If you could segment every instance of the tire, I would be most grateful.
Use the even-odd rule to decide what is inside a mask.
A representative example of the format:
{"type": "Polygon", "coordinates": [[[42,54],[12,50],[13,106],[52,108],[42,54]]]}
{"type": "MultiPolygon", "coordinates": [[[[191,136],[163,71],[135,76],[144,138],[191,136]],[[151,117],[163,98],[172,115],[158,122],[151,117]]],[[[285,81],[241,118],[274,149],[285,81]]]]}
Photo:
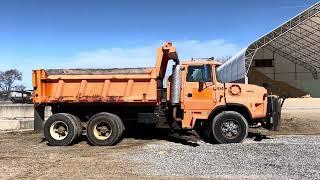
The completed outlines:
{"type": "Polygon", "coordinates": [[[120,125],[120,129],[119,140],[118,141],[122,138],[124,133],[125,129],[124,123],[122,122],[121,118],[116,115],[112,114],[114,116],[116,116],[114,117],[118,119],[119,122],[120,120],[119,127],[120,125]]]}
{"type": "Polygon", "coordinates": [[[76,125],[77,129],[76,132],[77,130],[77,135],[76,140],[79,140],[80,136],[81,138],[82,133],[82,129],[83,129],[80,118],[72,114],[70,114],[73,118],[77,126],[76,125]]]}
{"type": "Polygon", "coordinates": [[[67,113],[58,113],[51,116],[45,121],[44,126],[44,135],[49,144],[55,146],[66,146],[70,145],[74,142],[78,135],[78,129],[77,124],[72,115],[67,113]]]}
{"type": "Polygon", "coordinates": [[[95,115],[89,120],[87,127],[87,135],[88,139],[93,145],[102,146],[110,146],[114,145],[121,140],[124,130],[124,126],[122,121],[119,117],[115,115],[110,113],[103,112],[95,115]]]}
{"type": "Polygon", "coordinates": [[[246,120],[240,113],[233,111],[226,111],[222,112],[216,116],[214,118],[212,122],[212,130],[214,138],[217,142],[222,144],[227,143],[239,143],[241,142],[247,137],[248,133],[248,124],[246,120]]]}

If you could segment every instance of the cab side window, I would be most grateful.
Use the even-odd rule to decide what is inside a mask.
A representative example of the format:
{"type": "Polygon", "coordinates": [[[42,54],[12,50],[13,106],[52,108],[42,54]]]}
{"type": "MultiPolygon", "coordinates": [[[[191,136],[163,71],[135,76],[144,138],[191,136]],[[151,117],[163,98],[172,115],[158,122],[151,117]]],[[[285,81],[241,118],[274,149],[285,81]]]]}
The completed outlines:
{"type": "Polygon", "coordinates": [[[212,82],[212,67],[209,65],[205,65],[207,66],[190,66],[188,67],[187,76],[186,78],[187,82],[212,82]]]}

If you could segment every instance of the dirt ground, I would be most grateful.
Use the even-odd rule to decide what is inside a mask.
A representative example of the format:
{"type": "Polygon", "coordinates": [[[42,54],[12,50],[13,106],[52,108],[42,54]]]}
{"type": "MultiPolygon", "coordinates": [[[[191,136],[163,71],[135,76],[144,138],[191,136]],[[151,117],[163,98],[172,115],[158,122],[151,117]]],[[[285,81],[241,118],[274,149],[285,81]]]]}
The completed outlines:
{"type": "Polygon", "coordinates": [[[100,178],[104,179],[109,178],[131,178],[138,179],[138,176],[130,173],[130,167],[121,159],[125,154],[136,149],[137,147],[142,146],[149,142],[145,140],[125,139],[116,146],[110,147],[95,147],[88,145],[86,141],[81,141],[80,143],[67,147],[54,147],[47,145],[41,134],[37,133],[23,132],[25,133],[15,133],[1,134],[0,143],[0,179],[85,179],[100,178]]]}
{"type": "MultiPolygon", "coordinates": [[[[146,136],[142,137],[134,137],[126,138],[116,146],[110,147],[98,147],[90,146],[85,139],[72,146],[64,147],[53,147],[48,145],[43,138],[42,134],[30,132],[18,132],[14,133],[0,133],[0,179],[94,179],[101,178],[106,179],[110,178],[115,179],[154,179],[156,176],[140,174],[135,170],[137,166],[142,165],[129,163],[125,157],[129,153],[136,152],[151,145],[160,141],[165,143],[171,141],[165,138],[161,138],[161,134],[151,137],[146,136]]],[[[299,134],[305,134],[309,135],[320,134],[320,99],[288,99],[285,103],[283,108],[282,123],[281,130],[274,134],[288,134],[292,135],[299,134]]],[[[173,177],[163,176],[155,178],[168,179],[178,179],[176,178],[186,179],[186,176],[173,177]]],[[[212,149],[206,153],[212,153],[212,149]]],[[[199,176],[197,179],[206,177],[199,176]]]]}
{"type": "Polygon", "coordinates": [[[282,123],[281,128],[278,134],[305,134],[309,135],[316,134],[320,134],[320,98],[292,98],[290,99],[286,99],[284,105],[283,104],[282,117],[282,123]]]}

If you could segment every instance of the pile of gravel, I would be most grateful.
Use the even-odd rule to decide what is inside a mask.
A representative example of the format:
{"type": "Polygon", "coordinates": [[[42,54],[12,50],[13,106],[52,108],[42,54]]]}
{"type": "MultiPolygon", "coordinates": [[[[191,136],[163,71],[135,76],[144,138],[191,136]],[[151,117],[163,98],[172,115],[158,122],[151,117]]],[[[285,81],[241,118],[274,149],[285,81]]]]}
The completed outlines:
{"type": "Polygon", "coordinates": [[[133,167],[137,167],[133,171],[138,174],[146,176],[163,176],[186,177],[197,177],[210,178],[214,177],[235,178],[239,178],[270,179],[285,179],[289,178],[294,179],[320,179],[320,136],[280,136],[272,139],[264,139],[258,142],[252,139],[248,139],[244,142],[240,144],[216,144],[214,145],[199,141],[196,146],[185,145],[178,143],[166,141],[160,141],[145,145],[140,151],[136,151],[128,154],[125,158],[133,167]]]}

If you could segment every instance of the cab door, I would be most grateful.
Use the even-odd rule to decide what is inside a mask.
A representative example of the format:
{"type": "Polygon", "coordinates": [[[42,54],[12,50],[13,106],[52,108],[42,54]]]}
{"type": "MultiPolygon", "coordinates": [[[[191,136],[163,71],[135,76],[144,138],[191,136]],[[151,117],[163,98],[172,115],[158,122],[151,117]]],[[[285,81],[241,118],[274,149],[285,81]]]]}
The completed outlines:
{"type": "Polygon", "coordinates": [[[206,65],[190,65],[185,68],[185,73],[183,73],[183,97],[184,101],[183,104],[183,108],[188,111],[192,110],[192,111],[196,110],[200,112],[208,110],[212,110],[216,102],[216,97],[215,92],[213,70],[212,65],[208,64],[206,65]]]}

